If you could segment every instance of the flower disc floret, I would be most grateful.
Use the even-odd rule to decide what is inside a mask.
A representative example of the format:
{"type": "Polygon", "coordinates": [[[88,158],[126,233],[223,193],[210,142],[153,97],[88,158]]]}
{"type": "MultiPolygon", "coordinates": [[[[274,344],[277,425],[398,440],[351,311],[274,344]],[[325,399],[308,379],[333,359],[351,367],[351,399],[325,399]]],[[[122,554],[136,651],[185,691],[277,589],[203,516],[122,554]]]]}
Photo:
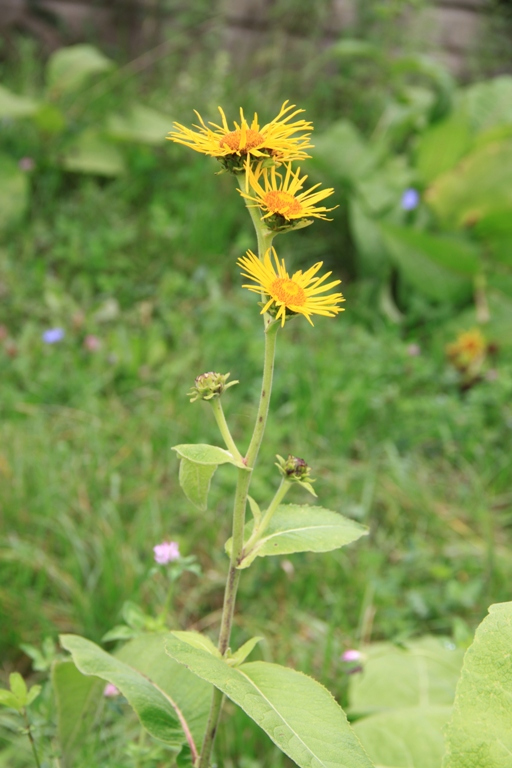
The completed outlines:
{"type": "Polygon", "coordinates": [[[329,272],[320,277],[315,277],[323,264],[319,262],[305,272],[297,271],[290,277],[286,269],[284,260],[279,261],[275,249],[271,248],[266,253],[262,262],[252,251],[248,251],[246,256],[239,259],[237,263],[243,270],[242,275],[253,281],[253,284],[246,284],[242,286],[253,292],[266,295],[268,299],[262,308],[262,313],[269,311],[284,325],[286,318],[294,314],[303,314],[312,326],[311,315],[315,314],[332,317],[344,310],[338,305],[345,300],[340,292],[319,296],[342,282],[338,279],[324,285],[324,281],[333,273],[329,272]]]}
{"type": "Polygon", "coordinates": [[[234,128],[230,128],[223,110],[220,106],[221,125],[210,122],[206,124],[199,113],[195,112],[199,122],[191,129],[178,123],[174,123],[174,130],[169,133],[168,139],[186,146],[196,151],[219,159],[228,170],[243,171],[245,160],[272,158],[277,163],[307,158],[306,149],[311,147],[309,133],[313,128],[311,123],[302,119],[292,120],[303,111],[285,101],[278,115],[270,122],[261,127],[256,112],[251,123],[246,120],[242,107],[240,111],[240,122],[234,121],[234,128]]]}
{"type": "Polygon", "coordinates": [[[308,176],[300,176],[300,168],[293,172],[291,163],[286,163],[286,171],[284,175],[278,172],[275,167],[265,168],[263,163],[258,163],[253,169],[248,162],[246,168],[246,180],[245,191],[239,190],[241,195],[252,204],[258,206],[263,212],[262,220],[267,220],[267,224],[273,229],[310,217],[329,220],[325,214],[335,209],[317,205],[323,200],[334,193],[334,189],[330,188],[322,190],[318,189],[321,185],[317,184],[305,191],[301,191],[308,176]],[[277,227],[272,226],[275,218],[277,227]]]}

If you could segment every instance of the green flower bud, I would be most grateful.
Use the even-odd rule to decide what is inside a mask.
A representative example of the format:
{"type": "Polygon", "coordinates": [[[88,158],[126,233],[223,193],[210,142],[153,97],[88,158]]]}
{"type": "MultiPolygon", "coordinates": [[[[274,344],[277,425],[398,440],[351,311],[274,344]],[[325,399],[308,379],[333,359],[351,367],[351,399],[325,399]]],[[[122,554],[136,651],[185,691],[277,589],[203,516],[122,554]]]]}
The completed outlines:
{"type": "Polygon", "coordinates": [[[316,481],[310,477],[311,469],[303,459],[289,454],[286,460],[282,457],[278,455],[276,465],[284,478],[289,482],[296,482],[305,488],[314,496],[317,496],[311,484],[316,481]]]}
{"type": "Polygon", "coordinates": [[[224,374],[213,372],[207,372],[196,377],[194,387],[187,393],[191,398],[190,403],[200,399],[209,400],[215,397],[219,397],[226,389],[240,382],[234,381],[227,383],[230,373],[224,374]]]}

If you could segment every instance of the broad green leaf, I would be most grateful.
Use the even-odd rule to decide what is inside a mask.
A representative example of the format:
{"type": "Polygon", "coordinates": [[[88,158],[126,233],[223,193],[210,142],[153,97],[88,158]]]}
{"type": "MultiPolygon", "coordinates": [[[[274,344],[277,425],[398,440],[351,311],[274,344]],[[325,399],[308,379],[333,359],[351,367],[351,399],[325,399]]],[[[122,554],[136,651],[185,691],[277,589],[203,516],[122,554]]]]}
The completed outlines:
{"type": "Polygon", "coordinates": [[[452,237],[435,235],[411,228],[392,226],[388,224],[382,224],[382,233],[390,256],[407,281],[428,297],[437,300],[446,300],[457,299],[470,294],[472,288],[471,277],[479,270],[478,252],[472,244],[452,237]]]}
{"type": "Polygon", "coordinates": [[[237,668],[230,667],[223,659],[219,659],[204,651],[194,648],[171,634],[167,639],[166,648],[171,657],[184,665],[199,677],[215,685],[248,714],[267,734],[282,751],[303,768],[371,768],[372,764],[354,734],[343,711],[325,688],[313,679],[291,669],[264,662],[247,663],[237,668]]]}
{"type": "Polygon", "coordinates": [[[506,75],[472,85],[465,89],[463,100],[464,106],[468,111],[473,130],[477,133],[486,131],[493,127],[505,124],[512,124],[512,77],[506,75]]]}
{"type": "Polygon", "coordinates": [[[443,223],[447,226],[464,227],[475,223],[493,211],[512,207],[512,185],[509,181],[512,177],[512,139],[487,144],[466,156],[463,161],[452,170],[440,176],[426,192],[425,199],[443,223]]]}
{"type": "Polygon", "coordinates": [[[451,713],[451,707],[438,707],[397,709],[373,715],[356,722],[353,728],[370,758],[378,768],[440,768],[444,750],[444,740],[443,729],[451,713]]]}
{"type": "Polygon", "coordinates": [[[57,708],[57,723],[59,738],[59,744],[62,751],[62,763],[65,768],[72,766],[75,751],[89,732],[97,715],[105,683],[98,678],[82,675],[72,661],[59,661],[54,664],[51,675],[53,692],[55,696],[57,708]]]}
{"type": "MultiPolygon", "coordinates": [[[[60,639],[61,645],[72,654],[73,660],[82,674],[96,676],[113,684],[121,691],[135,711],[143,725],[151,735],[177,747],[186,740],[182,726],[183,716],[173,698],[161,689],[160,685],[119,659],[112,656],[93,643],[81,637],[73,635],[62,635],[60,639]]],[[[160,682],[160,673],[157,678],[160,682]]]]}
{"type": "Polygon", "coordinates": [[[23,705],[20,705],[19,699],[11,691],[3,689],[0,689],[0,704],[7,707],[18,710],[22,708],[23,705]]]}
{"type": "Polygon", "coordinates": [[[107,123],[107,132],[112,138],[123,141],[139,142],[152,145],[162,144],[170,130],[172,120],[162,113],[140,104],[133,104],[126,115],[112,114],[107,123]]]}
{"type": "Polygon", "coordinates": [[[9,675],[9,680],[10,688],[12,692],[16,697],[18,701],[20,706],[25,706],[27,701],[27,687],[25,682],[22,676],[18,672],[14,672],[9,675]]]}
{"type": "Polygon", "coordinates": [[[172,450],[175,450],[180,457],[199,464],[215,466],[226,463],[230,463],[242,469],[248,469],[245,465],[234,458],[232,454],[228,451],[219,447],[205,444],[183,444],[172,447],[172,450]]]}
{"type": "Polygon", "coordinates": [[[453,701],[456,686],[462,663],[463,653],[462,649],[454,649],[449,640],[426,636],[417,640],[408,641],[401,647],[385,643],[374,644],[364,649],[363,672],[351,676],[349,692],[350,712],[358,715],[374,713],[384,710],[436,706],[450,706],[453,701]]]}
{"type": "Polygon", "coordinates": [[[189,501],[202,511],[207,510],[207,499],[210,488],[211,480],[217,468],[217,465],[207,465],[201,464],[182,458],[180,462],[179,475],[179,481],[182,489],[189,501]]]}
{"type": "Polygon", "coordinates": [[[114,65],[113,61],[105,56],[94,46],[87,44],[80,44],[72,46],[61,48],[51,55],[47,65],[46,74],[47,86],[52,93],[58,95],[65,92],[71,92],[81,88],[91,76],[109,71],[114,65]]]}
{"type": "Polygon", "coordinates": [[[335,178],[344,183],[355,184],[368,175],[376,166],[378,159],[377,153],[365,140],[354,125],[347,121],[340,121],[335,123],[322,133],[315,137],[315,151],[311,161],[321,171],[327,174],[330,179],[335,178]]]}
{"type": "Polygon", "coordinates": [[[471,142],[471,132],[468,119],[462,111],[456,111],[445,120],[432,126],[421,134],[416,149],[416,166],[424,182],[430,183],[441,174],[450,170],[469,149],[471,142]]]}
{"type": "Polygon", "coordinates": [[[0,155],[0,230],[9,224],[19,219],[24,213],[28,203],[29,197],[29,182],[26,174],[19,168],[17,163],[10,157],[6,155],[0,155]]]}
{"type": "Polygon", "coordinates": [[[61,163],[64,168],[69,171],[109,177],[115,177],[125,172],[124,160],[118,149],[96,133],[87,131],[80,135],[76,141],[69,147],[61,158],[61,163]]]}
{"type": "Polygon", "coordinates": [[[196,648],[203,650],[219,658],[221,657],[221,654],[210,638],[198,632],[192,631],[174,631],[173,634],[181,640],[196,648]]]}
{"type": "Polygon", "coordinates": [[[446,732],[447,749],[442,768],[510,768],[512,759],[512,650],[512,602],[493,605],[489,609],[489,614],[477,629],[473,643],[466,653],[460,679],[457,687],[453,713],[446,732]]]}
{"type": "Polygon", "coordinates": [[[7,118],[15,120],[15,119],[29,117],[33,116],[39,110],[39,103],[34,99],[13,93],[0,84],[0,120],[7,118]]]}
{"type": "MultiPolygon", "coordinates": [[[[334,550],[355,541],[368,533],[368,529],[356,522],[337,513],[318,506],[288,504],[290,505],[279,505],[261,539],[255,544],[253,549],[244,556],[239,567],[246,568],[258,557],[288,554],[307,551],[316,552],[325,552],[334,550]]],[[[246,541],[252,532],[253,524],[249,522],[246,532],[246,541]]],[[[226,544],[226,551],[231,554],[231,538],[226,544]]]]}
{"type": "Polygon", "coordinates": [[[136,669],[151,680],[155,680],[162,691],[174,700],[182,713],[191,731],[195,743],[199,749],[205,732],[211,700],[211,686],[181,665],[170,658],[165,652],[165,642],[168,637],[168,633],[153,633],[141,636],[124,645],[120,651],[116,652],[116,657],[136,669]]]}
{"type": "Polygon", "coordinates": [[[399,156],[390,158],[384,165],[367,177],[359,181],[357,186],[358,192],[366,210],[375,215],[380,215],[396,206],[399,202],[404,190],[410,186],[413,180],[413,175],[404,157],[399,156]]]}

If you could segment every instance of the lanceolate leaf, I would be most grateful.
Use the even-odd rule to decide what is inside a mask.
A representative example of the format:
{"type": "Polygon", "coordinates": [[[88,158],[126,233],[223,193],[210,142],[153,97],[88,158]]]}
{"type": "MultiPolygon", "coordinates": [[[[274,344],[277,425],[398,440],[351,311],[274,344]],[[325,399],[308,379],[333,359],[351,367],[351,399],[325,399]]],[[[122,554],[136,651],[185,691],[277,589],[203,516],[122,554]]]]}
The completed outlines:
{"type": "Polygon", "coordinates": [[[262,728],[278,747],[302,768],[372,768],[371,763],[350,726],[343,711],[325,688],[313,679],[291,669],[264,662],[255,662],[244,664],[237,668],[230,667],[224,660],[216,658],[209,653],[190,646],[171,634],[168,638],[166,646],[170,656],[185,665],[198,676],[216,686],[238,705],[262,728]]]}
{"type": "Polygon", "coordinates": [[[172,450],[175,450],[180,457],[196,463],[204,465],[215,466],[226,463],[230,463],[240,468],[247,469],[245,465],[235,459],[232,454],[228,451],[219,447],[206,444],[182,444],[173,447],[172,450]]]}
{"type": "Polygon", "coordinates": [[[480,768],[509,768],[512,763],[512,720],[511,716],[512,684],[512,602],[492,605],[488,615],[477,629],[474,641],[466,654],[460,680],[457,687],[453,715],[447,729],[447,750],[442,768],[466,768],[473,766],[480,768]]]}
{"type": "MultiPolygon", "coordinates": [[[[243,558],[239,567],[246,568],[258,557],[288,554],[307,551],[318,552],[327,552],[344,546],[367,534],[367,528],[352,520],[330,510],[317,506],[289,504],[291,505],[279,505],[263,536],[243,558]]],[[[251,522],[247,527],[247,540],[253,529],[251,522]]],[[[226,544],[226,549],[229,555],[231,551],[231,538],[226,544]]]]}
{"type": "Polygon", "coordinates": [[[143,726],[155,737],[170,744],[178,746],[192,738],[183,714],[173,699],[153,681],[132,667],[107,653],[90,641],[74,635],[63,635],[60,639],[62,646],[72,654],[73,660],[80,671],[86,675],[93,675],[109,682],[116,686],[126,698],[137,714],[143,726]]]}
{"type": "Polygon", "coordinates": [[[217,468],[217,465],[205,465],[190,461],[188,459],[182,458],[180,462],[179,477],[180,486],[190,502],[200,510],[204,512],[207,508],[207,499],[210,488],[211,480],[217,468]]]}

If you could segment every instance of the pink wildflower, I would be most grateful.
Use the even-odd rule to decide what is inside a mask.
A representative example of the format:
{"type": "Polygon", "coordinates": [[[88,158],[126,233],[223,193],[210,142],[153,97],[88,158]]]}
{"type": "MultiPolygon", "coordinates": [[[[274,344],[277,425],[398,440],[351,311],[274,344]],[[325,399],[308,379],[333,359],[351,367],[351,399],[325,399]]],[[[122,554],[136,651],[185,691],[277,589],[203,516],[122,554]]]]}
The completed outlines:
{"type": "Polygon", "coordinates": [[[180,555],[178,543],[173,541],[164,541],[164,542],[153,547],[155,561],[159,564],[164,565],[174,561],[180,558],[180,555]]]}
{"type": "Polygon", "coordinates": [[[117,696],[121,693],[120,692],[116,686],[111,683],[107,683],[107,684],[104,689],[103,694],[104,696],[109,698],[117,696]]]}

